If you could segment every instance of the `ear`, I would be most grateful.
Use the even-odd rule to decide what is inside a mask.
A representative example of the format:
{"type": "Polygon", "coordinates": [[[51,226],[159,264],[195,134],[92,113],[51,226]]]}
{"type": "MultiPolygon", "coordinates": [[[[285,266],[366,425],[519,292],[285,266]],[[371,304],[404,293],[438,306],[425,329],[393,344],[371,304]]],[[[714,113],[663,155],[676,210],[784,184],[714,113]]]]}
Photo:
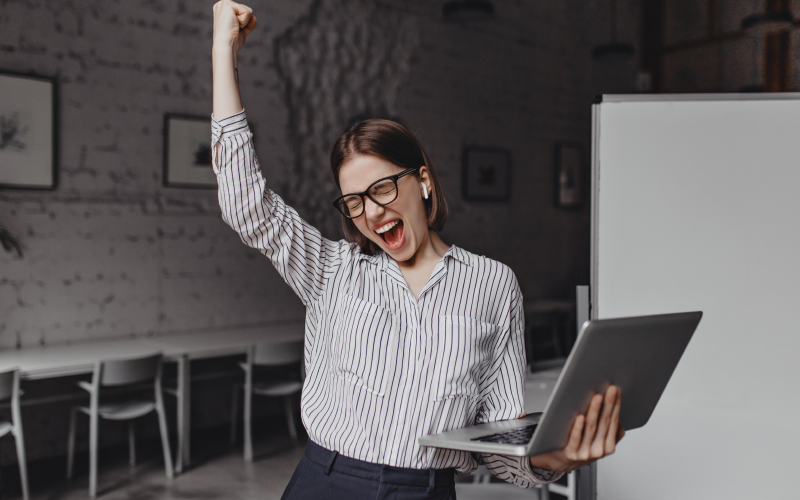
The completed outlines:
{"type": "MultiPolygon", "coordinates": [[[[429,199],[433,195],[433,187],[427,166],[422,166],[418,172],[420,182],[425,184],[428,194],[429,199]]],[[[420,186],[420,192],[422,197],[424,198],[422,191],[422,186],[420,186]]]]}

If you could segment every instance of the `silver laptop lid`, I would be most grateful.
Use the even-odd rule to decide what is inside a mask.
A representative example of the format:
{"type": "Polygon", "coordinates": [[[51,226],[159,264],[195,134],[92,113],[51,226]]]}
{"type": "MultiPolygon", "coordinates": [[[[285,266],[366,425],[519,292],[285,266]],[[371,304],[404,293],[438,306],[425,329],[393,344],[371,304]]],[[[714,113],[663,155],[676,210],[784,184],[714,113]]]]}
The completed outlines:
{"type": "Polygon", "coordinates": [[[611,383],[620,388],[622,396],[620,423],[626,431],[642,427],[650,418],[664,390],[702,317],[702,312],[693,312],[596,320],[585,323],[561,373],[536,430],[528,447],[528,455],[533,456],[563,448],[567,442],[572,423],[577,415],[586,411],[594,393],[603,393],[611,383]]]}

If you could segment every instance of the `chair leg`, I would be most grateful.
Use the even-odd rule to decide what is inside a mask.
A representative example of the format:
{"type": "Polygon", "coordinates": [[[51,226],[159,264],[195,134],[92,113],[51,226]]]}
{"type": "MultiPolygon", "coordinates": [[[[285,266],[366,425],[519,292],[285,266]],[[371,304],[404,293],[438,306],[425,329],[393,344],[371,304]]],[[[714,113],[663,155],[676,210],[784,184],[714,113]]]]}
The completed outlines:
{"type": "Polygon", "coordinates": [[[29,491],[25,447],[22,427],[21,422],[14,422],[14,433],[16,444],[18,461],[23,498],[23,500],[29,500],[30,496],[29,491]]]}
{"type": "Polygon", "coordinates": [[[243,416],[244,418],[244,459],[249,462],[252,462],[253,458],[252,433],[251,423],[252,405],[252,393],[246,385],[245,387],[243,416]]]}
{"type": "Polygon", "coordinates": [[[288,426],[290,435],[295,442],[297,439],[297,433],[294,420],[293,402],[294,398],[292,394],[284,397],[284,403],[288,426]]]}
{"type": "Polygon", "coordinates": [[[11,403],[12,417],[12,430],[15,440],[18,463],[23,500],[30,500],[27,471],[26,452],[25,448],[19,395],[19,373],[15,371],[14,378],[14,384],[11,403]]]}
{"type": "Polygon", "coordinates": [[[136,466],[136,460],[135,437],[135,419],[128,420],[128,433],[129,455],[129,466],[136,466]]]}
{"type": "Polygon", "coordinates": [[[67,479],[71,479],[73,474],[73,470],[75,446],[77,409],[72,407],[71,413],[68,438],[67,468],[66,475],[67,479]]]}
{"type": "Polygon", "coordinates": [[[178,360],[177,366],[178,372],[178,381],[176,394],[177,412],[177,430],[178,434],[177,439],[178,444],[176,453],[175,472],[182,473],[185,467],[189,467],[190,461],[190,395],[191,391],[190,376],[190,362],[187,356],[183,355],[178,360]]]}
{"type": "Polygon", "coordinates": [[[156,391],[156,410],[158,417],[163,451],[165,466],[166,476],[171,479],[174,475],[168,431],[162,396],[160,391],[156,391]]]}
{"type": "Polygon", "coordinates": [[[239,393],[241,389],[239,385],[235,384],[233,388],[231,407],[231,417],[230,440],[230,444],[233,445],[236,443],[236,436],[238,415],[239,393]]]}
{"type": "Polygon", "coordinates": [[[98,437],[99,416],[95,407],[90,416],[90,493],[90,497],[96,498],[97,494],[97,469],[99,440],[98,437]]]}

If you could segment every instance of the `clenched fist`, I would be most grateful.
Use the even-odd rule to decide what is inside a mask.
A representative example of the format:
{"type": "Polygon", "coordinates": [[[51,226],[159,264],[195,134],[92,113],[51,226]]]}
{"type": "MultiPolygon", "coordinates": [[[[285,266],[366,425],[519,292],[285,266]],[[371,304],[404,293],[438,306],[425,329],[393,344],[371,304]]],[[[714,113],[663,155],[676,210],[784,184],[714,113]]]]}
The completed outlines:
{"type": "Polygon", "coordinates": [[[235,52],[238,52],[244,44],[246,38],[254,29],[257,21],[253,13],[252,9],[242,4],[237,3],[230,0],[221,0],[214,4],[213,9],[213,41],[214,45],[233,47],[235,52]]]}

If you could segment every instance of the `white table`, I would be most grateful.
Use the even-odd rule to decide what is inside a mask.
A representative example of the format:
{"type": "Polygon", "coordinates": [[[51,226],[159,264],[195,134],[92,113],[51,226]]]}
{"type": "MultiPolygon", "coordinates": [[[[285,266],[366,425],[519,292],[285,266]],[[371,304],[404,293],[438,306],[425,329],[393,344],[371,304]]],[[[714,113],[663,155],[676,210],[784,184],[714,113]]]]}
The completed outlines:
{"type": "Polygon", "coordinates": [[[168,390],[177,397],[178,447],[176,471],[181,472],[190,462],[190,441],[191,361],[246,353],[247,347],[255,343],[303,339],[304,327],[301,322],[267,327],[230,329],[130,339],[89,341],[70,344],[16,350],[0,351],[0,371],[19,369],[23,380],[35,380],[58,377],[91,374],[98,360],[144,356],[161,351],[166,361],[178,363],[178,377],[176,390],[168,390]]]}

